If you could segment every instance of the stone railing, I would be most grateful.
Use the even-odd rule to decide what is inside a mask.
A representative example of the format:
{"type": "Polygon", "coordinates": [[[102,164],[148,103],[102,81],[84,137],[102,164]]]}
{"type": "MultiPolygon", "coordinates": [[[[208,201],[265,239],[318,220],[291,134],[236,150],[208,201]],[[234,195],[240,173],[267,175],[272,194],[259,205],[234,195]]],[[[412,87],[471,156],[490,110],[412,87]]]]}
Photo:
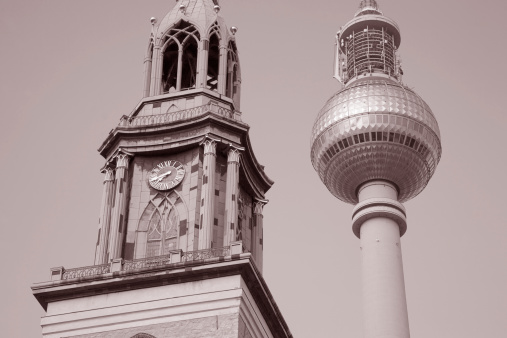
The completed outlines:
{"type": "Polygon", "coordinates": [[[230,247],[214,248],[202,250],[185,252],[181,250],[176,250],[170,251],[170,254],[133,260],[124,260],[120,258],[112,260],[110,264],[97,265],[70,269],[66,269],[63,267],[51,268],[51,280],[55,281],[97,276],[113,272],[128,271],[133,271],[145,269],[164,267],[176,263],[185,263],[238,254],[244,253],[242,242],[233,242],[230,247]]]}
{"type": "Polygon", "coordinates": [[[241,113],[237,111],[233,111],[222,107],[214,103],[209,103],[207,104],[184,110],[163,114],[129,117],[124,115],[120,121],[119,126],[124,127],[130,127],[147,126],[167,123],[189,119],[203,115],[207,113],[211,113],[238,121],[241,121],[241,113]]]}
{"type": "Polygon", "coordinates": [[[130,261],[124,261],[122,270],[125,271],[140,270],[138,269],[153,268],[163,266],[171,263],[171,254],[167,255],[152,257],[142,259],[138,259],[130,261]]]}
{"type": "Polygon", "coordinates": [[[229,256],[230,254],[230,247],[224,247],[222,248],[211,249],[203,250],[186,252],[182,254],[181,261],[183,262],[187,262],[191,261],[202,260],[217,257],[225,256],[229,256]]]}
{"type": "Polygon", "coordinates": [[[110,264],[104,264],[102,265],[97,265],[78,268],[68,269],[63,269],[62,278],[63,280],[70,279],[79,278],[92,276],[104,274],[110,272],[110,264]]]}

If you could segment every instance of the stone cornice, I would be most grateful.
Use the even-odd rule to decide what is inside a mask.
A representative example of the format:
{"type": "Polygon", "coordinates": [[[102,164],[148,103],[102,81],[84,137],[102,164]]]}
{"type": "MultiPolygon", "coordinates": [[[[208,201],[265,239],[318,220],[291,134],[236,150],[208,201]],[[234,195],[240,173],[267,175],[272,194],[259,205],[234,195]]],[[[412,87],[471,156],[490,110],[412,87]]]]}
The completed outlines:
{"type": "Polygon", "coordinates": [[[212,258],[204,260],[170,264],[163,267],[148,268],[131,271],[122,271],[87,277],[65,280],[54,281],[36,284],[31,287],[34,295],[44,309],[47,309],[48,303],[69,299],[79,298],[158,286],[196,281],[234,275],[241,275],[274,336],[278,338],[288,338],[292,336],[287,325],[262,276],[256,267],[250,253],[244,253],[229,256],[212,258]]]}

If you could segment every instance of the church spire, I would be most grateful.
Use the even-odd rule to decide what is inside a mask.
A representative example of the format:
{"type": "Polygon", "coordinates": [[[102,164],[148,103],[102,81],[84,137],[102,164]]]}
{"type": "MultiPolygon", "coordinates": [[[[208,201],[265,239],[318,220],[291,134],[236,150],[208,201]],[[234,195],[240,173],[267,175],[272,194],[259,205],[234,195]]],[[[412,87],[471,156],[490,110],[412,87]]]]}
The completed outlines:
{"type": "Polygon", "coordinates": [[[179,0],[168,14],[162,19],[158,25],[152,20],[153,27],[148,50],[145,60],[145,81],[144,96],[148,97],[180,92],[192,89],[200,89],[213,91],[232,99],[235,109],[239,110],[241,77],[238,54],[235,39],[236,27],[228,28],[220,14],[220,7],[217,0],[179,0]]]}

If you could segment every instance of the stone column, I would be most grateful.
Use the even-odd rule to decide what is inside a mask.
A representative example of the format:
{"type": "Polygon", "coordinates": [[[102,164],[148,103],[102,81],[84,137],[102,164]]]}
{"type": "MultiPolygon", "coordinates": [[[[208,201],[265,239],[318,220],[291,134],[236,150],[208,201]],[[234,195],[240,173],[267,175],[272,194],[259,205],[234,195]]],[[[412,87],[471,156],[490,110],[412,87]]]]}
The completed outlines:
{"type": "Polygon", "coordinates": [[[228,50],[227,46],[220,45],[220,49],[219,66],[218,87],[218,93],[224,95],[225,95],[226,90],[227,72],[227,57],[228,50]]]}
{"type": "Polygon", "coordinates": [[[253,204],[253,212],[254,218],[252,235],[253,237],[253,245],[252,247],[254,259],[259,270],[262,274],[263,260],[263,207],[269,201],[263,200],[256,200],[253,204]]]}
{"type": "Polygon", "coordinates": [[[145,82],[144,86],[143,97],[148,97],[150,94],[151,79],[152,65],[153,50],[150,48],[148,51],[144,61],[145,71],[144,69],[145,82]]]}
{"type": "Polygon", "coordinates": [[[236,235],[237,217],[238,219],[237,201],[239,189],[239,171],[240,149],[231,146],[228,151],[226,188],[225,205],[225,216],[224,243],[224,247],[229,245],[237,240],[236,235]]]}
{"type": "Polygon", "coordinates": [[[96,251],[95,258],[95,265],[106,264],[108,263],[108,245],[110,228],[111,212],[114,195],[114,173],[113,169],[109,167],[105,167],[102,172],[105,173],[103,192],[99,222],[99,228],[96,251]]]}
{"type": "Polygon", "coordinates": [[[177,74],[177,78],[176,91],[180,91],[181,89],[182,78],[182,74],[183,54],[183,46],[179,46],[178,55],[177,74]]]}
{"type": "Polygon", "coordinates": [[[202,182],[201,199],[201,219],[199,235],[199,242],[198,249],[200,250],[212,248],[213,232],[215,209],[215,179],[216,157],[216,148],[217,144],[215,140],[211,139],[206,139],[201,143],[204,147],[203,172],[202,182]]]}
{"type": "Polygon", "coordinates": [[[150,96],[155,96],[160,94],[161,90],[162,65],[163,56],[161,51],[161,47],[155,43],[153,51],[151,77],[150,92],[150,96]]]}
{"type": "Polygon", "coordinates": [[[397,201],[397,190],[393,184],[383,181],[372,181],[361,186],[358,193],[359,201],[353,212],[353,231],[360,239],[362,262],[362,277],[365,338],[389,337],[394,338],[410,338],[403,269],[400,237],[404,234],[406,227],[406,221],[405,210],[402,204],[397,201]]]}
{"type": "Polygon", "coordinates": [[[199,67],[198,81],[196,82],[198,83],[197,88],[207,88],[207,76],[208,70],[209,40],[207,39],[202,39],[201,44],[200,54],[198,58],[200,62],[199,67]]]}
{"type": "Polygon", "coordinates": [[[125,233],[126,233],[126,207],[128,184],[127,179],[130,156],[126,154],[121,153],[116,156],[115,189],[113,207],[111,217],[111,221],[109,241],[109,260],[121,258],[125,233]]]}

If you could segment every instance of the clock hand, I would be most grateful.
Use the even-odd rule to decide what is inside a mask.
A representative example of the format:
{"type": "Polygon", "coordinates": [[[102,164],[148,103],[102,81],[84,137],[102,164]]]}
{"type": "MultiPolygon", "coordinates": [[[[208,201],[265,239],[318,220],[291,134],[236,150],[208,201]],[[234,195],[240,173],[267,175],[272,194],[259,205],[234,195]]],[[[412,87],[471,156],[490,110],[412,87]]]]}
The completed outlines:
{"type": "Polygon", "coordinates": [[[150,181],[156,181],[156,183],[160,182],[164,177],[172,173],[170,172],[172,171],[169,171],[165,173],[155,177],[151,178],[150,181]]]}

